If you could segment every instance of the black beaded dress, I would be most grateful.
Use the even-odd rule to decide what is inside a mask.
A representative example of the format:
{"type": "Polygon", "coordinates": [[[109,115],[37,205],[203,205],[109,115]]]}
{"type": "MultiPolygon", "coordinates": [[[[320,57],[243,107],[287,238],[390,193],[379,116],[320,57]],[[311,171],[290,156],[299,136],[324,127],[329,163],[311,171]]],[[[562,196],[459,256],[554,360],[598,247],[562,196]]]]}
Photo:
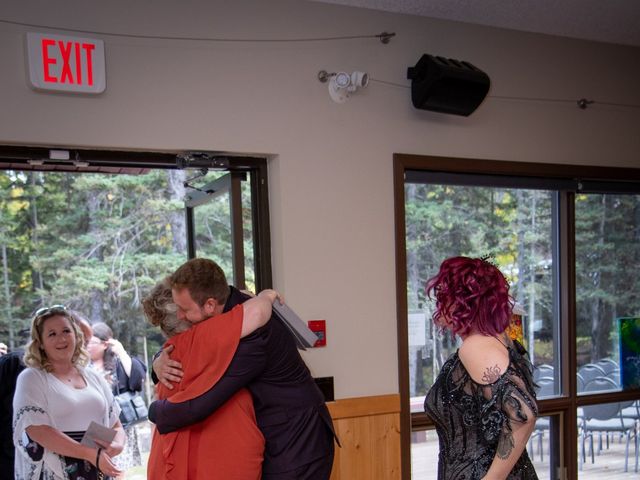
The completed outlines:
{"type": "MultiPolygon", "coordinates": [[[[457,351],[446,361],[434,384],[426,396],[424,407],[427,415],[434,421],[439,440],[438,480],[479,480],[486,474],[497,452],[502,453],[511,449],[513,438],[510,432],[512,423],[525,421],[528,414],[538,415],[530,364],[525,348],[516,341],[509,347],[509,367],[494,383],[481,384],[474,381],[461,362],[457,351]]],[[[538,478],[525,448],[507,479],[512,480],[534,480],[538,478]]]]}

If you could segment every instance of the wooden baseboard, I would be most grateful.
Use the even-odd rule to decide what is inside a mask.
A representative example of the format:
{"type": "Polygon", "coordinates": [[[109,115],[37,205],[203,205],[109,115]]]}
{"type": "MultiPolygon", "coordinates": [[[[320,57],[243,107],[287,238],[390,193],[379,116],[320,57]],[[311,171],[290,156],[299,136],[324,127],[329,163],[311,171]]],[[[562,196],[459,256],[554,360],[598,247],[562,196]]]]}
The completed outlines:
{"type": "Polygon", "coordinates": [[[336,449],[336,453],[331,480],[401,480],[400,414],[400,394],[388,395],[342,399],[327,404],[333,419],[335,429],[342,446],[336,449]]]}
{"type": "Polygon", "coordinates": [[[391,394],[378,396],[349,398],[327,403],[328,408],[334,420],[342,418],[349,418],[394,413],[400,413],[400,394],[391,394]]]}

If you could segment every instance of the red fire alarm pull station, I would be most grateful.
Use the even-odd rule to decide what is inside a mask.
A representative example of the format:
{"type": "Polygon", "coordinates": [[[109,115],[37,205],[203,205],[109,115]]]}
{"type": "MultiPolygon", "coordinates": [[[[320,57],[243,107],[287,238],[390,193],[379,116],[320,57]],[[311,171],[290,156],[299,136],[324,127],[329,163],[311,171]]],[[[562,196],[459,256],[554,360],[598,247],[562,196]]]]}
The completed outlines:
{"type": "Polygon", "coordinates": [[[318,338],[313,347],[319,347],[326,346],[326,320],[309,320],[308,323],[309,329],[315,333],[318,338]]]}

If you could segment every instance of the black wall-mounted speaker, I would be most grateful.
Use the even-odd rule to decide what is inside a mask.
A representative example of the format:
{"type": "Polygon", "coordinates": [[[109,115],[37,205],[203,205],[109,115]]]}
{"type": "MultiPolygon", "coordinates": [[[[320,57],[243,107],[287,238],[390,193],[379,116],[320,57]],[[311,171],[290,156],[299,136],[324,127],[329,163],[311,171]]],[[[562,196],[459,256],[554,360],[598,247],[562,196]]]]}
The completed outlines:
{"type": "Polygon", "coordinates": [[[490,79],[488,75],[468,62],[424,54],[414,67],[408,67],[407,78],[411,80],[411,94],[412,102],[415,108],[463,116],[469,116],[481,104],[488,92],[490,85],[490,79]]]}

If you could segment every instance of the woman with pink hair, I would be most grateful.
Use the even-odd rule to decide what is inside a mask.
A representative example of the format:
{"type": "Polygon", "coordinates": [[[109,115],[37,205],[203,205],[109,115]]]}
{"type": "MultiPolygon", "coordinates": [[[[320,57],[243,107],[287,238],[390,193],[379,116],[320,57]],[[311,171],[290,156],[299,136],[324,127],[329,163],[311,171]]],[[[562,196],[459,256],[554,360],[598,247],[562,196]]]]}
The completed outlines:
{"type": "Polygon", "coordinates": [[[505,333],[511,318],[513,301],[509,295],[509,284],[500,270],[486,260],[463,257],[452,257],[443,262],[438,273],[427,282],[427,295],[437,303],[432,317],[435,325],[456,335],[462,340],[461,346],[445,363],[425,400],[425,411],[434,422],[440,442],[438,480],[469,479],[538,479],[525,448],[538,416],[531,366],[524,348],[519,342],[511,340],[505,333]]]}

